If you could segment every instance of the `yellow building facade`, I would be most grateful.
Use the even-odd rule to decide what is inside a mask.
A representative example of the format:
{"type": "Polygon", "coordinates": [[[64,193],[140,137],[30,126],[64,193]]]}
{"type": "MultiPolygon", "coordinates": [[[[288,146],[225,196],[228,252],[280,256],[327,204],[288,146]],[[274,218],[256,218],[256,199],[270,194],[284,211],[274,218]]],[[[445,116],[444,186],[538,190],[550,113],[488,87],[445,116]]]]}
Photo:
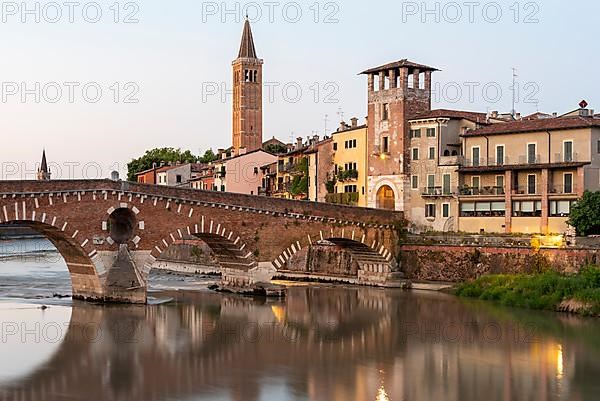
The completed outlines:
{"type": "Polygon", "coordinates": [[[357,126],[354,119],[353,126],[345,126],[333,134],[333,166],[329,179],[329,188],[330,192],[326,198],[327,202],[365,207],[367,206],[367,179],[368,175],[367,154],[367,125],[357,126]]]}

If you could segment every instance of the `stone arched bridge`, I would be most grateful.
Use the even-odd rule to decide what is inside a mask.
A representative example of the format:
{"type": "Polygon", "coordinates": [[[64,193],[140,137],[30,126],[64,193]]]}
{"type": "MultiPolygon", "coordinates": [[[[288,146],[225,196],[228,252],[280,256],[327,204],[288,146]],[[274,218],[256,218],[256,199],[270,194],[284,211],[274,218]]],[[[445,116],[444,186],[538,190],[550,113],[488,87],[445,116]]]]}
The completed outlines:
{"type": "Polygon", "coordinates": [[[318,244],[325,244],[347,250],[357,268],[356,274],[364,281],[382,280],[395,269],[399,241],[397,229],[403,218],[402,214],[394,212],[224,193],[191,190],[106,180],[71,180],[67,181],[0,181],[0,224],[15,223],[28,225],[46,236],[57,248],[65,260],[71,275],[74,298],[97,301],[145,303],[147,276],[154,261],[172,245],[191,238],[200,239],[210,247],[223,273],[223,280],[240,286],[268,280],[279,270],[286,270],[289,262],[298,254],[318,244]]]}

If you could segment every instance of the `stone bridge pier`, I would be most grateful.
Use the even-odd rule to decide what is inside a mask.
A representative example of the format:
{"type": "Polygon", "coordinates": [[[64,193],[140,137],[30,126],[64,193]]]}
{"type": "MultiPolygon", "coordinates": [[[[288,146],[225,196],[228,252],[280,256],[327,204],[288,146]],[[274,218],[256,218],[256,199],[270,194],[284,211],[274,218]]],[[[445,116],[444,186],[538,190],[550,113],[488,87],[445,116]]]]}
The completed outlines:
{"type": "Polygon", "coordinates": [[[208,192],[146,185],[106,180],[72,180],[68,181],[0,181],[0,224],[25,224],[42,233],[54,244],[63,257],[70,272],[74,298],[91,301],[145,303],[148,275],[155,261],[172,246],[190,241],[200,241],[205,244],[223,274],[223,281],[228,285],[243,286],[270,280],[277,272],[288,272],[314,248],[342,249],[352,256],[353,266],[350,273],[365,283],[383,281],[395,270],[399,247],[398,226],[404,222],[402,214],[387,211],[302,202],[216,192],[208,192]]]}

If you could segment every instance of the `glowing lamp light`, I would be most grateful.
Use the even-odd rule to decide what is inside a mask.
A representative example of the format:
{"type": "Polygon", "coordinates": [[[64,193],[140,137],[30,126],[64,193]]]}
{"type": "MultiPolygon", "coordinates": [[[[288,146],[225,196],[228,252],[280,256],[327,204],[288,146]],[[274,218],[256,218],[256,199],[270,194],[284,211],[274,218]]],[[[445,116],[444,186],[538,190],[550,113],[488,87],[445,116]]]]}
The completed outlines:
{"type": "Polygon", "coordinates": [[[532,247],[536,249],[556,249],[564,247],[565,243],[564,236],[562,235],[541,235],[535,236],[532,240],[532,247]]]}

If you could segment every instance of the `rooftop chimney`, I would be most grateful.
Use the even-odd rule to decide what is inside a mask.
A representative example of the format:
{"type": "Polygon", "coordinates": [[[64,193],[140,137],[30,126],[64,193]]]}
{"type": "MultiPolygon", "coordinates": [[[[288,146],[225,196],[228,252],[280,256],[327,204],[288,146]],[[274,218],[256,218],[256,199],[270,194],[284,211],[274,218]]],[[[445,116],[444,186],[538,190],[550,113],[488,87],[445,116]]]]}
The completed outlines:
{"type": "Polygon", "coordinates": [[[351,126],[352,128],[356,128],[358,125],[358,119],[355,117],[351,119],[351,126]]]}
{"type": "Polygon", "coordinates": [[[302,137],[298,137],[297,140],[296,144],[296,148],[299,149],[303,147],[303,139],[302,137]]]}
{"type": "Polygon", "coordinates": [[[491,113],[491,117],[493,118],[497,118],[499,113],[498,111],[492,111],[491,113]]]}
{"type": "Polygon", "coordinates": [[[346,130],[346,126],[347,127],[345,122],[343,121],[340,122],[340,126],[338,130],[338,131],[342,131],[346,130]]]}

